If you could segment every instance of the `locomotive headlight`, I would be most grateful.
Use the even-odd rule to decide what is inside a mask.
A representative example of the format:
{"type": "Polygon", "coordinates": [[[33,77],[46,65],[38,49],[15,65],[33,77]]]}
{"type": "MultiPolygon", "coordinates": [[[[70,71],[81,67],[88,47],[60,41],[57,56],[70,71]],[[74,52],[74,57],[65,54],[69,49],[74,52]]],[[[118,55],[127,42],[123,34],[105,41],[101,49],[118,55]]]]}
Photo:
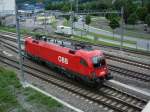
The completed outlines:
{"type": "Polygon", "coordinates": [[[105,73],[105,71],[103,71],[99,73],[101,74],[99,75],[104,75],[105,73]]]}

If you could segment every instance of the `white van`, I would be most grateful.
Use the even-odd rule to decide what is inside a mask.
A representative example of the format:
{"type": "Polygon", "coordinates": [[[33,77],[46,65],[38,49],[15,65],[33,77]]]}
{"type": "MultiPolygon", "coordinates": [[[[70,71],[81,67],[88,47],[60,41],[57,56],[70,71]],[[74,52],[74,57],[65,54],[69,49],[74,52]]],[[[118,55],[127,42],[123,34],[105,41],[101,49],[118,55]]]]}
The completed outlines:
{"type": "Polygon", "coordinates": [[[72,34],[72,32],[71,27],[63,26],[57,26],[57,31],[56,29],[55,33],[63,35],[71,36],[72,34]]]}

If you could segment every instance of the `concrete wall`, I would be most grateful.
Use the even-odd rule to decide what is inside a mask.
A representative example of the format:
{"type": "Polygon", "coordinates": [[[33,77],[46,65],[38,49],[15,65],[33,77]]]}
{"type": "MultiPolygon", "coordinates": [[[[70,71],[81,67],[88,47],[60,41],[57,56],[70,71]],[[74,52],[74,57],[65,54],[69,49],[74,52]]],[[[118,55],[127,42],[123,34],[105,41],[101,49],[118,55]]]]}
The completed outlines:
{"type": "Polygon", "coordinates": [[[0,16],[4,16],[10,14],[15,14],[15,0],[0,0],[0,16]]]}

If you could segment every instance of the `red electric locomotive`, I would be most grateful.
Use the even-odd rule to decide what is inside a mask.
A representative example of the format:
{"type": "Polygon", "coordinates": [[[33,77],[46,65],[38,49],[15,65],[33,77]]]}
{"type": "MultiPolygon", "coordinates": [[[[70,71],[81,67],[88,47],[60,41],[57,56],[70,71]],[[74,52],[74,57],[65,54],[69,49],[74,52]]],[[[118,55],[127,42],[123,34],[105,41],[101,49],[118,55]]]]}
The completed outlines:
{"type": "Polygon", "coordinates": [[[25,51],[28,57],[31,57],[36,59],[41,60],[47,63],[48,65],[57,67],[66,73],[66,71],[68,76],[75,78],[79,78],[86,82],[91,83],[97,84],[98,83],[102,84],[104,80],[108,80],[112,78],[109,72],[106,62],[105,58],[102,51],[90,49],[90,47],[86,47],[82,45],[73,45],[69,43],[66,42],[66,43],[62,41],[56,42],[56,40],[49,40],[45,39],[41,40],[37,39],[33,39],[32,37],[29,37],[25,39],[25,51]]]}

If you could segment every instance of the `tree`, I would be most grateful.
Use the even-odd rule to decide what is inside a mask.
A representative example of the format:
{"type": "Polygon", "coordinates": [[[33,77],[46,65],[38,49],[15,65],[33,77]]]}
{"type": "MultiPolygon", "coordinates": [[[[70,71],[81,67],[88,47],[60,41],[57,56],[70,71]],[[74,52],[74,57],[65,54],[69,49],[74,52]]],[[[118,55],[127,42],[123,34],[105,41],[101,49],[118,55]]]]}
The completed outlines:
{"type": "Polygon", "coordinates": [[[114,37],[114,32],[116,28],[120,26],[119,22],[118,22],[115,18],[111,20],[109,24],[109,25],[113,30],[113,39],[114,37]]]}
{"type": "Polygon", "coordinates": [[[63,11],[68,12],[69,12],[70,8],[68,5],[64,5],[62,8],[63,11]]]}
{"type": "Polygon", "coordinates": [[[89,15],[87,15],[85,19],[86,26],[87,24],[88,26],[88,32],[89,30],[89,25],[91,22],[91,16],[89,15]]]}
{"type": "Polygon", "coordinates": [[[124,0],[116,0],[113,5],[116,10],[121,10],[122,6],[124,6],[125,2],[124,4],[124,0]]]}
{"type": "Polygon", "coordinates": [[[148,13],[150,13],[150,2],[146,5],[148,13]]]}
{"type": "Polygon", "coordinates": [[[127,22],[130,15],[131,14],[135,12],[136,8],[136,6],[134,5],[132,0],[125,0],[124,3],[123,8],[124,6],[124,20],[127,25],[127,22]]]}
{"type": "Polygon", "coordinates": [[[74,16],[73,18],[73,22],[77,22],[78,20],[78,18],[74,16]]]}
{"type": "Polygon", "coordinates": [[[91,16],[89,15],[87,15],[85,19],[85,22],[88,26],[91,22],[91,16]]]}
{"type": "Polygon", "coordinates": [[[128,19],[128,24],[133,25],[135,25],[138,19],[137,15],[135,14],[137,13],[134,13],[130,15],[128,19]]]}
{"type": "Polygon", "coordinates": [[[110,21],[115,18],[119,20],[119,18],[118,14],[112,13],[113,14],[109,13],[108,13],[105,15],[106,19],[108,19],[110,21]]]}
{"type": "Polygon", "coordinates": [[[139,20],[144,21],[147,14],[147,12],[148,12],[146,7],[142,7],[138,8],[136,12],[139,19],[139,20]]]}
{"type": "Polygon", "coordinates": [[[143,8],[144,5],[144,0],[141,0],[141,4],[143,8]]]}
{"type": "Polygon", "coordinates": [[[67,25],[68,23],[68,22],[70,19],[70,15],[66,15],[64,17],[67,21],[67,25]]]}
{"type": "Polygon", "coordinates": [[[148,14],[145,19],[145,23],[150,27],[150,14],[148,14]]]}
{"type": "Polygon", "coordinates": [[[44,8],[47,10],[52,10],[53,8],[52,9],[53,6],[51,2],[44,8]]]}
{"type": "Polygon", "coordinates": [[[96,1],[95,4],[97,6],[92,8],[95,9],[96,7],[96,9],[101,11],[108,8],[108,5],[104,3],[101,3],[101,1],[96,1]]]}
{"type": "Polygon", "coordinates": [[[64,16],[67,21],[71,20],[70,19],[70,15],[66,15],[64,16]]]}
{"type": "Polygon", "coordinates": [[[41,3],[42,3],[46,0],[36,0],[36,2],[41,3]]]}

